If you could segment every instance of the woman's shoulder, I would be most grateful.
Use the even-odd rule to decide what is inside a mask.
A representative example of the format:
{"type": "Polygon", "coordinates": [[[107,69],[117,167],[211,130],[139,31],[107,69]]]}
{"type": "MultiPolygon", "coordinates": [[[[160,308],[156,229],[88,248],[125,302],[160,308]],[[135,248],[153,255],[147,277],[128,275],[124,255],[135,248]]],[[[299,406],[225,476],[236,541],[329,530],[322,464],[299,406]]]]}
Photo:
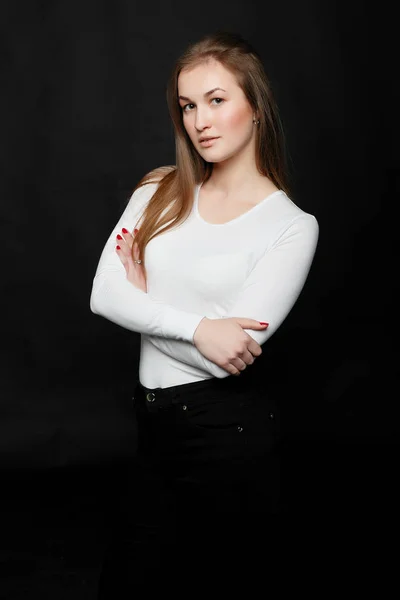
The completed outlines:
{"type": "Polygon", "coordinates": [[[175,171],[176,167],[167,165],[158,167],[148,172],[137,182],[130,195],[129,202],[137,204],[137,203],[146,204],[154,194],[163,178],[167,175],[175,171]]]}
{"type": "Polygon", "coordinates": [[[136,188],[142,187],[149,184],[154,184],[158,185],[164,177],[176,171],[176,165],[163,165],[165,166],[160,166],[153,169],[144,175],[140,180],[136,186],[136,188]]]}
{"type": "Polygon", "coordinates": [[[300,206],[300,202],[296,202],[282,190],[278,192],[273,194],[269,199],[265,206],[265,219],[269,224],[271,235],[276,241],[282,243],[289,238],[295,238],[296,236],[305,237],[311,240],[317,239],[319,235],[319,224],[315,215],[300,206]]]}
{"type": "Polygon", "coordinates": [[[316,220],[315,215],[303,208],[300,201],[294,199],[282,190],[277,193],[273,194],[273,202],[271,202],[271,209],[278,215],[290,222],[297,219],[303,219],[306,221],[312,221],[316,220]]]}

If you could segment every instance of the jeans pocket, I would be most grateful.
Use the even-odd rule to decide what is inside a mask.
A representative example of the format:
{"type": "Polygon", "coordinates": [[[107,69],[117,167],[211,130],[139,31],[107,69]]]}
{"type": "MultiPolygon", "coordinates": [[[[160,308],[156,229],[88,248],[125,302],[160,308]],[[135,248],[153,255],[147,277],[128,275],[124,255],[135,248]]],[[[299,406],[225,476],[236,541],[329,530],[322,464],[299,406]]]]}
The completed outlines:
{"type": "Polygon", "coordinates": [[[240,417],[239,414],[241,410],[237,399],[225,396],[216,395],[200,402],[198,401],[191,403],[189,399],[184,411],[186,422],[192,427],[205,431],[216,432],[220,431],[222,432],[233,431],[239,424],[240,417]]]}
{"type": "Polygon", "coordinates": [[[242,423],[249,433],[249,436],[253,435],[255,438],[264,436],[274,443],[278,441],[280,437],[280,416],[279,407],[277,403],[276,398],[266,391],[260,389],[256,389],[244,395],[240,402],[242,410],[242,423]]]}

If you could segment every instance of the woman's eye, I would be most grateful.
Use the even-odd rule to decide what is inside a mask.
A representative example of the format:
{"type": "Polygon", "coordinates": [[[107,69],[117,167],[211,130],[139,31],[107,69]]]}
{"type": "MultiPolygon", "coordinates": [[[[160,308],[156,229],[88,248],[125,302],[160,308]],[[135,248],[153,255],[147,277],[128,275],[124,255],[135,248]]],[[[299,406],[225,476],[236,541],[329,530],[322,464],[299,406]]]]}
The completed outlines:
{"type": "MultiPolygon", "coordinates": [[[[192,110],[193,110],[194,104],[192,103],[188,103],[182,107],[182,109],[184,112],[188,112],[192,110]]],[[[217,98],[217,97],[211,100],[212,104],[214,101],[214,104],[219,105],[225,101],[221,98],[217,98]]]]}

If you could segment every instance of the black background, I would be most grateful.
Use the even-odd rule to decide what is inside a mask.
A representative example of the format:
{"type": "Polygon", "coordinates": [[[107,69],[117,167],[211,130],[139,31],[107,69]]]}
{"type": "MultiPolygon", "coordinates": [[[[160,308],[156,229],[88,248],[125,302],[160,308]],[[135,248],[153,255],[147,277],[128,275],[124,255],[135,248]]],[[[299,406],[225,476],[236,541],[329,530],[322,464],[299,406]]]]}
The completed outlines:
{"type": "MultiPolygon", "coordinates": [[[[103,508],[93,508],[93,497],[101,503],[120,482],[135,451],[135,425],[130,401],[138,367],[139,337],[91,313],[89,303],[92,281],[101,250],[138,180],[153,167],[174,163],[173,134],[165,98],[165,87],[173,62],[187,44],[219,28],[238,31],[252,42],[262,57],[281,110],[292,167],[292,197],[300,207],[318,217],[321,236],[312,269],[300,299],[281,328],[265,346],[253,374],[280,392],[285,427],[286,500],[294,512],[307,510],[308,514],[358,515],[367,506],[371,516],[394,506],[396,456],[399,430],[397,318],[395,308],[398,293],[397,238],[397,206],[399,198],[398,106],[395,18],[382,2],[378,8],[366,2],[260,2],[210,3],[164,2],[141,3],[124,0],[7,1],[0,3],[1,50],[0,139],[1,157],[2,339],[0,418],[0,456],[7,518],[30,522],[40,507],[46,515],[74,515],[88,502],[91,533],[103,519],[103,508]]],[[[54,531],[55,521],[47,520],[48,531],[54,531]]]]}

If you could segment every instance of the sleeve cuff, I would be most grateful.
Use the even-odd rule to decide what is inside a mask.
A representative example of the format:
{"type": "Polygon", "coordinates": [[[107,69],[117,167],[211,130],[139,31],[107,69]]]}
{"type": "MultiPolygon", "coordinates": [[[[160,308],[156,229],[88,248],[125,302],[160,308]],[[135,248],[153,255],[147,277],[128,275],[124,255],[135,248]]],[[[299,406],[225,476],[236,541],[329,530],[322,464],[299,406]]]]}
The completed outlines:
{"type": "Polygon", "coordinates": [[[168,337],[178,339],[189,342],[193,344],[193,337],[198,326],[205,316],[174,309],[175,308],[169,307],[166,310],[161,328],[163,337],[168,337]]]}

